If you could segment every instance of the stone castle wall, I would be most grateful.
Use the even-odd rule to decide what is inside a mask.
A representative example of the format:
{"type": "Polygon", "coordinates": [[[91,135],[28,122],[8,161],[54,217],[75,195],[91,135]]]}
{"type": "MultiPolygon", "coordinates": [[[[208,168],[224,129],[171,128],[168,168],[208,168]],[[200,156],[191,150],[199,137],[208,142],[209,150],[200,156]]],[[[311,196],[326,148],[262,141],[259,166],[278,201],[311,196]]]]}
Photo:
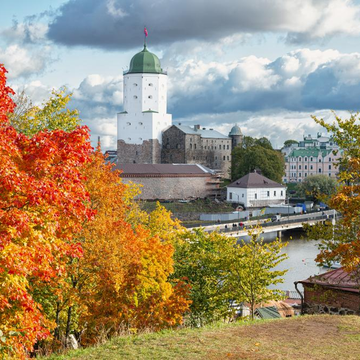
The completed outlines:
{"type": "Polygon", "coordinates": [[[187,176],[169,177],[171,176],[155,177],[130,177],[128,176],[123,178],[123,182],[127,183],[131,182],[142,185],[141,189],[141,193],[137,198],[144,200],[161,200],[165,199],[170,200],[188,199],[199,198],[204,198],[208,196],[212,193],[213,186],[210,182],[212,178],[211,176],[200,176],[202,177],[187,176]]]}
{"type": "Polygon", "coordinates": [[[117,149],[117,154],[118,162],[122,164],[132,163],[145,164],[161,164],[161,145],[157,139],[152,139],[150,140],[146,140],[141,144],[128,144],[122,140],[118,140],[117,149]]]}

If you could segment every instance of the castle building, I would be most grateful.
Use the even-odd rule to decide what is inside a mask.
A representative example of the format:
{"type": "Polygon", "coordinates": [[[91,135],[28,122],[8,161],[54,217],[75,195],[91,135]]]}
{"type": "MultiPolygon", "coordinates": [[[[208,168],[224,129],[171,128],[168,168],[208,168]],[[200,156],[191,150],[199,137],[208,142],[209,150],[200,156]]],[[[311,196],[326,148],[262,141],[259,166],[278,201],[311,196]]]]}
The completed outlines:
{"type": "Polygon", "coordinates": [[[231,129],[229,136],[224,135],[215,130],[203,128],[198,124],[193,127],[181,125],[172,125],[172,115],[167,113],[167,74],[161,67],[160,61],[156,55],[148,51],[145,43],[143,50],[135,55],[131,60],[129,70],[124,72],[124,92],[123,111],[117,114],[117,164],[168,164],[172,163],[185,164],[199,164],[222,173],[224,177],[229,177],[232,149],[243,141],[240,128],[236,125],[231,129]]]}
{"type": "Polygon", "coordinates": [[[167,113],[167,74],[162,70],[160,62],[156,55],[148,51],[145,43],[143,50],[135,55],[131,60],[129,70],[124,72],[124,92],[123,111],[117,115],[117,148],[118,162],[123,163],[138,163],[155,164],[161,162],[161,153],[162,131],[171,126],[172,120],[172,116],[167,113]]]}
{"type": "Polygon", "coordinates": [[[162,163],[173,163],[200,164],[220,172],[226,177],[228,177],[231,163],[232,139],[212,129],[201,128],[199,124],[192,127],[179,124],[171,127],[163,132],[163,136],[162,163]]]}

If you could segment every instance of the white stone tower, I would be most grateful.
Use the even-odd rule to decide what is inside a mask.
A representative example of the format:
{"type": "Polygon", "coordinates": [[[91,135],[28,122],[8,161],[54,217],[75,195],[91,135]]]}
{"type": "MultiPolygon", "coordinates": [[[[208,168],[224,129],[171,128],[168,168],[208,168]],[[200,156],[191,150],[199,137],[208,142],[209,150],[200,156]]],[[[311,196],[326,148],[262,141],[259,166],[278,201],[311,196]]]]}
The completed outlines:
{"type": "Polygon", "coordinates": [[[149,52],[145,44],[143,50],[135,55],[131,60],[129,70],[124,73],[124,78],[123,83],[124,89],[123,112],[117,114],[117,154],[119,163],[161,163],[161,155],[162,132],[172,124],[172,118],[171,114],[167,114],[167,74],[162,70],[160,62],[157,56],[149,52]]]}

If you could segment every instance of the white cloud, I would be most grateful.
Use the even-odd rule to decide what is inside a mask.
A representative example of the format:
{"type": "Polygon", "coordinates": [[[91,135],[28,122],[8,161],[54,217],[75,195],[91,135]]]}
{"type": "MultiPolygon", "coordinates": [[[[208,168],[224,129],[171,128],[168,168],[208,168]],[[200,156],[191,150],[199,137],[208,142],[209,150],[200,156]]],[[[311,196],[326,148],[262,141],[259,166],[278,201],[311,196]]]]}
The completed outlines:
{"type": "Polygon", "coordinates": [[[39,73],[43,71],[51,60],[51,48],[44,46],[41,50],[37,49],[31,49],[28,47],[22,47],[19,45],[15,44],[9,46],[5,49],[0,49],[0,63],[3,63],[7,69],[9,73],[8,74],[9,79],[21,77],[29,77],[35,73],[39,73]]]}

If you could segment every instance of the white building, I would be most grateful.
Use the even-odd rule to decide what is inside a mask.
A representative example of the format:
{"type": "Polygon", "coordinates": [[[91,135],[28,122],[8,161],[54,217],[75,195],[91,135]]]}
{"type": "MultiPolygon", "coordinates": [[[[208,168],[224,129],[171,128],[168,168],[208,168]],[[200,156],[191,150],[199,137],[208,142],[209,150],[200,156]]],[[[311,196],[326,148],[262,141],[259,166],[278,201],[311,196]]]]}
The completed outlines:
{"type": "Polygon", "coordinates": [[[243,204],[246,208],[251,207],[262,207],[272,205],[285,203],[286,192],[286,188],[282,185],[263,176],[255,172],[254,173],[250,173],[230,184],[227,188],[227,201],[237,203],[243,204]]]}
{"type": "Polygon", "coordinates": [[[316,139],[310,136],[312,135],[304,136],[304,140],[290,146],[282,149],[282,151],[285,156],[285,175],[282,180],[285,182],[300,182],[309,176],[314,175],[324,175],[335,178],[338,172],[336,164],[341,156],[342,152],[332,138],[323,136],[319,132],[316,139]]]}
{"type": "Polygon", "coordinates": [[[149,52],[145,44],[143,50],[135,55],[131,60],[129,70],[124,73],[124,111],[117,115],[118,161],[122,163],[161,163],[161,155],[162,132],[172,125],[172,115],[167,113],[167,74],[162,70],[160,62],[157,56],[149,52]]]}

